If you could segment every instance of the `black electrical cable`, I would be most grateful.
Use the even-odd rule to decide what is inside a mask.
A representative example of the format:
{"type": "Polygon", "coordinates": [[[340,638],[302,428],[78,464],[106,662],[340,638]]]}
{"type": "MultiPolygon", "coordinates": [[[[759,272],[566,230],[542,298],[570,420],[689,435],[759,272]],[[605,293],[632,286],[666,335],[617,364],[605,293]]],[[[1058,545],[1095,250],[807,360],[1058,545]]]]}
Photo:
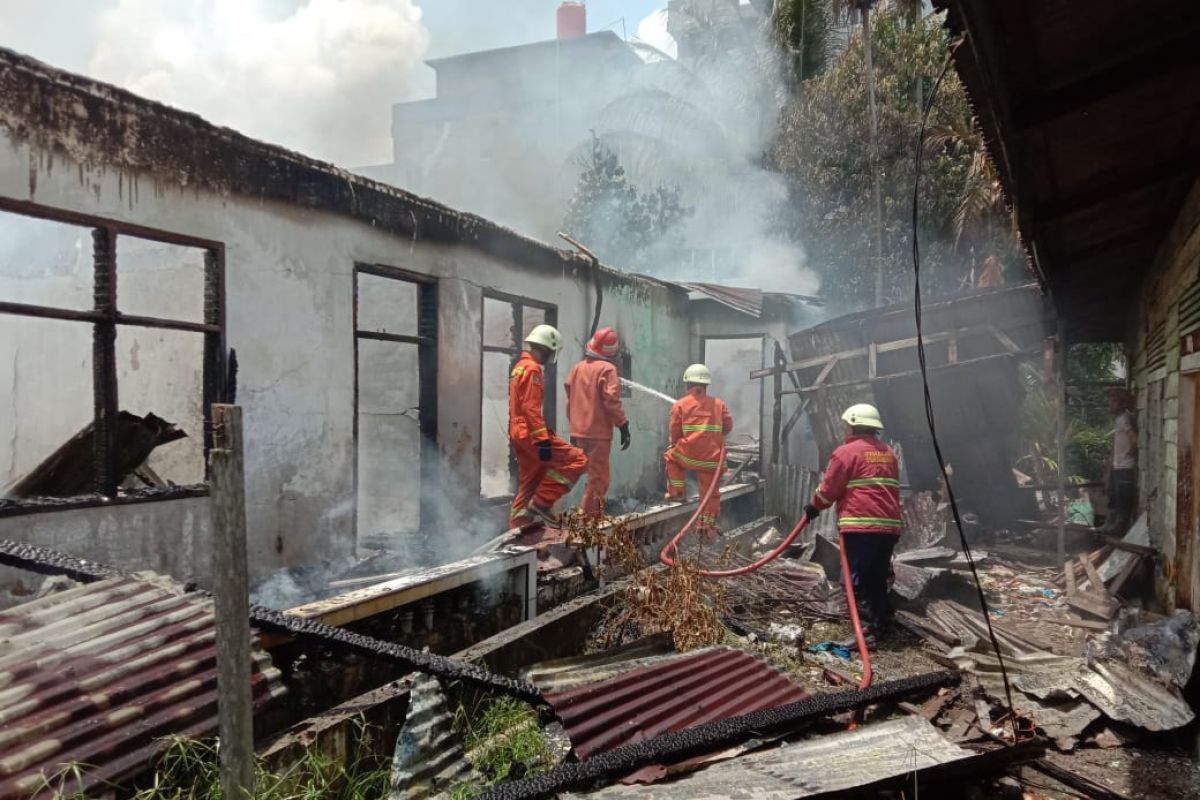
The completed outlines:
{"type": "Polygon", "coordinates": [[[923,107],[916,149],[912,213],[912,244],[914,287],[914,311],[919,365],[922,380],[926,417],[934,451],[946,489],[952,514],[960,539],[964,555],[974,580],[989,639],[997,657],[1004,689],[1009,719],[1013,732],[1013,744],[1017,743],[1017,727],[1010,683],[998,640],[993,629],[989,607],[964,530],[961,517],[937,434],[922,331],[922,305],[920,275],[920,253],[918,229],[920,188],[928,118],[942,83],[950,68],[957,44],[952,47],[923,107]]]}

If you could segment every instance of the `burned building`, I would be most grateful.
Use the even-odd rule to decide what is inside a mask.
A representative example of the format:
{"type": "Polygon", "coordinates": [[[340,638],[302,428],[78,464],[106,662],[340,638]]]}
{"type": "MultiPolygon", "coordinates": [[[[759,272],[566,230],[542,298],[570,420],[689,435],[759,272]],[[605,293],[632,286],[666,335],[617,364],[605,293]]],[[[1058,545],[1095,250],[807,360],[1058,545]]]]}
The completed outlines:
{"type": "MultiPolygon", "coordinates": [[[[1166,606],[1200,610],[1199,474],[1193,463],[1200,436],[1198,396],[1200,362],[1195,353],[1200,291],[1200,128],[1196,114],[1200,59],[1193,42],[1200,31],[1200,6],[1185,0],[1160,0],[1139,4],[1135,15],[1120,2],[1092,2],[1084,16],[1039,3],[984,3],[971,0],[936,0],[934,6],[948,11],[948,29],[966,37],[954,60],[974,103],[992,157],[1012,205],[1036,275],[1052,297],[1061,321],[1060,341],[1064,350],[1079,342],[1119,342],[1125,344],[1137,406],[1139,507],[1149,522],[1150,543],[1163,553],[1157,579],[1160,598],[1166,606]]],[[[1076,387],[1073,391],[1100,391],[1095,387],[1076,387]]]]}
{"type": "MultiPolygon", "coordinates": [[[[705,338],[749,337],[766,353],[788,330],[757,314],[717,312],[680,286],[618,272],[470,214],[208,124],[199,118],[4,50],[0,55],[0,344],[7,397],[1,425],[0,536],[54,547],[109,563],[208,581],[210,516],[206,468],[211,402],[236,400],[246,411],[248,552],[254,579],[284,567],[331,563],[364,548],[387,548],[425,565],[455,558],[503,529],[512,477],[506,437],[507,364],[534,323],[556,322],[567,338],[546,415],[562,424],[564,369],[581,355],[600,287],[604,322],[620,329],[626,345],[625,375],[671,394],[684,367],[701,356],[705,338]],[[132,430],[152,437],[136,452],[128,449],[132,430]]],[[[625,400],[632,422],[634,447],[613,458],[613,497],[646,497],[661,491],[661,453],[666,441],[667,410],[661,401],[635,394],[625,400]]]]}

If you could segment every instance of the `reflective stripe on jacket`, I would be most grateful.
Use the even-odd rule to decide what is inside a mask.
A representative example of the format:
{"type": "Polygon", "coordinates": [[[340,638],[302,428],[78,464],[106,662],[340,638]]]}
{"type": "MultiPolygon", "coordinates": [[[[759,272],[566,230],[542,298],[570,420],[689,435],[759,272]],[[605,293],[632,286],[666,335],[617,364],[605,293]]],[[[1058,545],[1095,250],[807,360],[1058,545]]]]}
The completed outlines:
{"type": "Polygon", "coordinates": [[[620,398],[620,382],[616,366],[607,360],[591,357],[587,357],[573,366],[565,383],[570,437],[575,437],[611,441],[614,428],[625,424],[627,420],[620,398]]]}
{"type": "Polygon", "coordinates": [[[532,356],[529,352],[525,350],[512,368],[510,374],[509,399],[510,437],[513,441],[535,443],[550,436],[543,414],[544,389],[543,380],[543,367],[532,356]]]}
{"type": "Polygon", "coordinates": [[[847,533],[858,532],[901,534],[903,526],[899,495],[900,484],[898,463],[894,451],[885,443],[872,435],[853,435],[835,450],[826,469],[824,477],[812,500],[812,505],[823,510],[837,503],[840,530],[847,533]]]}
{"type": "Polygon", "coordinates": [[[733,422],[728,407],[721,399],[708,395],[702,388],[693,388],[673,405],[670,416],[670,439],[675,457],[682,465],[698,469],[713,469],[717,468],[724,437],[733,429],[733,422]]]}

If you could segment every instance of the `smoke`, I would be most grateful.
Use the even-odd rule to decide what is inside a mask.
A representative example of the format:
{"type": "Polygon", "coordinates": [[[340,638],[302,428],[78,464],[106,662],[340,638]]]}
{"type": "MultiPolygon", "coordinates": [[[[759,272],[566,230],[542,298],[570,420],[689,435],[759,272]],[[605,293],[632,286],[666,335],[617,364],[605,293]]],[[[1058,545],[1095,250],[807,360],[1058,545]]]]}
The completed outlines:
{"type": "Polygon", "coordinates": [[[277,143],[323,159],[348,164],[390,160],[389,104],[411,96],[415,72],[427,47],[429,35],[421,23],[421,11],[409,0],[194,0],[166,3],[156,0],[121,0],[100,15],[95,28],[97,38],[86,71],[92,76],[189,111],[253,137],[277,143]]]}

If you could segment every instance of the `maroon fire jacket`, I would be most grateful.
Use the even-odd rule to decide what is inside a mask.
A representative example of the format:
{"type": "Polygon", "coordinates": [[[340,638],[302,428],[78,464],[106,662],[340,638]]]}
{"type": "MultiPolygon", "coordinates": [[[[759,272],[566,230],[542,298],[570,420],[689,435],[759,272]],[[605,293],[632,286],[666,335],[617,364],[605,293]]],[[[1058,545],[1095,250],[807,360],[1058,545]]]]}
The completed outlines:
{"type": "Polygon", "coordinates": [[[872,435],[851,435],[832,455],[821,484],[813,496],[812,504],[821,511],[837,503],[840,531],[847,533],[881,533],[900,534],[903,527],[899,496],[899,470],[895,452],[885,443],[872,435]]]}

